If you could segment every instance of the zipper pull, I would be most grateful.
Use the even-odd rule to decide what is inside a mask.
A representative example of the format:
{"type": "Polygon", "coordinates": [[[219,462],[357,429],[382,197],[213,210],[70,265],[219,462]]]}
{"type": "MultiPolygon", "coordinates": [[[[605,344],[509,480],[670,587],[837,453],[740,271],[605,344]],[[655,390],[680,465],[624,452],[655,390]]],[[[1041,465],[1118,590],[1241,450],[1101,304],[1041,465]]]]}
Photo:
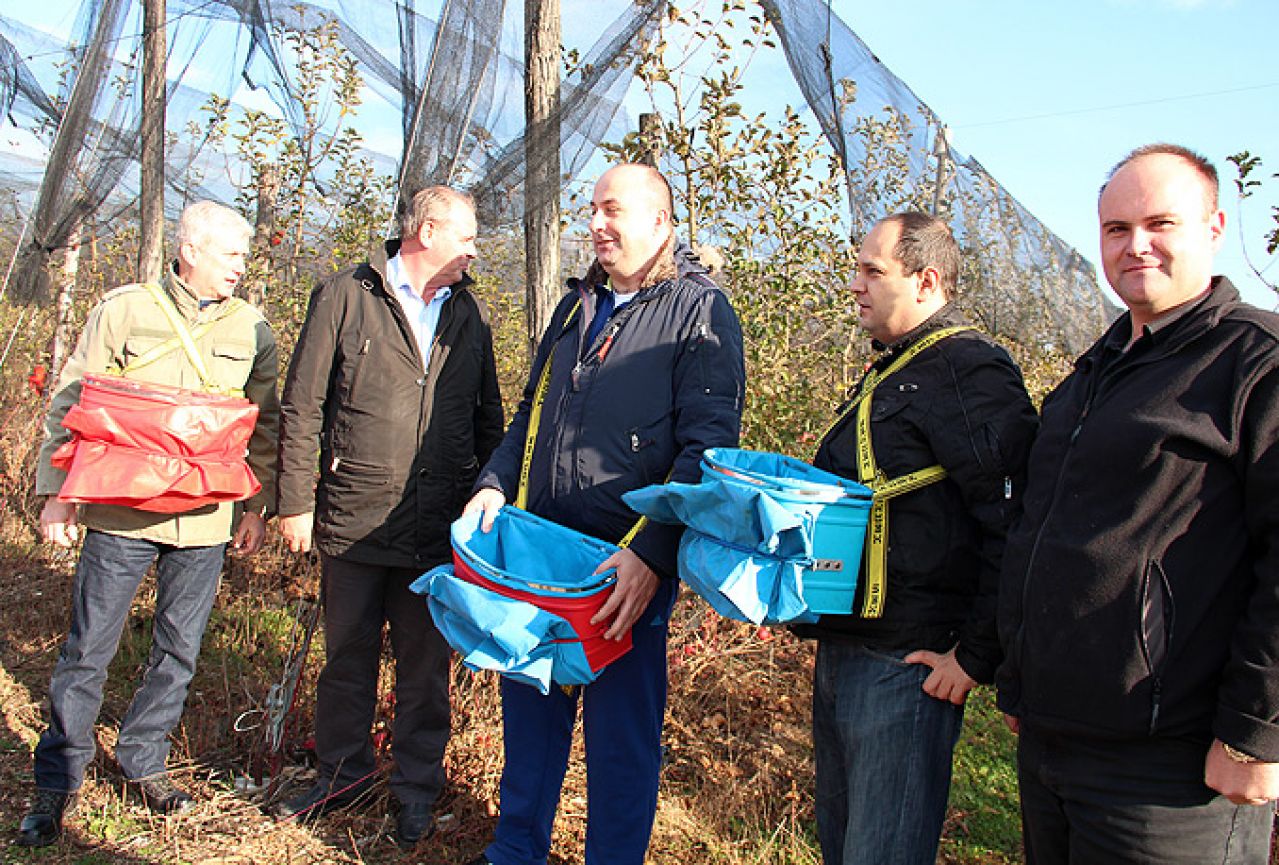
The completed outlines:
{"type": "Polygon", "coordinates": [[[638,434],[632,431],[630,438],[631,448],[633,452],[638,452],[640,448],[640,440],[638,434]]]}
{"type": "Polygon", "coordinates": [[[371,339],[365,339],[359,351],[359,355],[367,355],[371,346],[371,339]]]}
{"type": "Polygon", "coordinates": [[[597,354],[599,363],[603,362],[608,352],[619,329],[616,325],[613,325],[606,334],[604,341],[597,354]]]}
{"type": "Polygon", "coordinates": [[[1006,476],[1004,480],[1004,500],[1011,500],[1012,496],[1013,488],[1011,477],[1006,476]]]}
{"type": "Polygon", "coordinates": [[[579,385],[580,375],[582,368],[582,363],[579,361],[574,367],[571,373],[571,382],[574,393],[579,390],[579,385]]]}

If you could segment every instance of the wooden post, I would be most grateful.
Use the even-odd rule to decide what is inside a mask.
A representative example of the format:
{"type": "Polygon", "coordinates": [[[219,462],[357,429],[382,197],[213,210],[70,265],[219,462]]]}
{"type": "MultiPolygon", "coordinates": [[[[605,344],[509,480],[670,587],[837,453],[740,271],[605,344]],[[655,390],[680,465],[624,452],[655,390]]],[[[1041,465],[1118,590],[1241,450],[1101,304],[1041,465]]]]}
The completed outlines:
{"type": "Polygon", "coordinates": [[[140,152],[140,215],[141,219],[138,258],[138,271],[140,282],[158,282],[162,279],[164,264],[164,137],[166,106],[166,21],[165,0],[144,0],[143,65],[140,152]]]}
{"type": "Polygon", "coordinates": [[[659,114],[651,112],[647,112],[639,114],[639,135],[641,150],[639,161],[656,169],[661,148],[660,132],[661,128],[661,119],[659,114]]]}
{"type": "Polygon", "coordinates": [[[948,184],[949,138],[948,128],[938,121],[937,130],[934,145],[934,155],[937,161],[937,165],[931,214],[935,217],[940,217],[943,195],[948,184]]]}
{"type": "Polygon", "coordinates": [[[526,168],[524,228],[525,232],[526,314],[530,358],[549,321],[560,292],[560,128],[559,120],[561,19],[559,0],[525,0],[525,103],[527,132],[525,147],[526,168]]]}

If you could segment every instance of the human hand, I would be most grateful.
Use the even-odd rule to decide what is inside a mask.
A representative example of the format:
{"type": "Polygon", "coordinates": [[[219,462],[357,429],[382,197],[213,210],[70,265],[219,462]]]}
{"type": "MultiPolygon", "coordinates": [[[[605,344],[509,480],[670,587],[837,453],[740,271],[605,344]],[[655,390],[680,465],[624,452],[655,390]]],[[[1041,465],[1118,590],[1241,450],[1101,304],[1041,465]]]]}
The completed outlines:
{"type": "Polygon", "coordinates": [[[1205,762],[1204,783],[1236,805],[1266,805],[1279,798],[1279,763],[1258,762],[1244,763],[1232,759],[1226,754],[1222,741],[1214,739],[1208,750],[1205,762]]]}
{"type": "Polygon", "coordinates": [[[505,495],[499,490],[487,487],[478,490],[463,509],[463,515],[468,515],[476,511],[482,511],[481,530],[486,533],[491,530],[497,514],[506,503],[505,495]]]}
{"type": "Polygon", "coordinates": [[[621,549],[602,562],[594,573],[601,574],[611,568],[616,568],[616,582],[610,596],[590,622],[596,624],[614,617],[611,625],[604,635],[605,639],[621,641],[654,596],[658,586],[658,577],[637,554],[628,549],[621,549]]]}
{"type": "Polygon", "coordinates": [[[977,685],[976,681],[967,675],[955,657],[955,648],[943,654],[922,650],[912,652],[903,659],[906,663],[926,665],[933,669],[922,686],[925,692],[936,699],[948,701],[956,705],[963,705],[969,692],[977,685]]]}
{"type": "Polygon", "coordinates": [[[259,550],[264,542],[266,531],[266,525],[264,517],[257,513],[245,511],[241,516],[238,526],[233,536],[231,545],[233,553],[244,556],[251,556],[259,550]]]}
{"type": "Polygon", "coordinates": [[[312,547],[313,519],[313,512],[306,512],[301,514],[277,517],[277,529],[288,545],[290,551],[297,553],[305,553],[310,551],[312,547]]]}
{"type": "Polygon", "coordinates": [[[40,530],[42,539],[46,542],[67,548],[73,547],[79,537],[80,532],[76,503],[59,501],[56,496],[50,496],[45,501],[40,516],[40,530]]]}

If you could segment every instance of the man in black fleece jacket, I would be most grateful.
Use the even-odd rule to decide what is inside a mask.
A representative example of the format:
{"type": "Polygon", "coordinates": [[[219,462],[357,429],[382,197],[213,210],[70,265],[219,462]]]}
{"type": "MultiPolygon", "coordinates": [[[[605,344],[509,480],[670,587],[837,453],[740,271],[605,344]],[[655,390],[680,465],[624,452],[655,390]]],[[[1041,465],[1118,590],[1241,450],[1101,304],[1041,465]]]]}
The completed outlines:
{"type": "Polygon", "coordinates": [[[1279,615],[1279,317],[1244,304],[1227,278],[1210,275],[1225,227],[1214,166],[1190,150],[1153,144],[1133,152],[1113,170],[1100,195],[1101,250],[1106,277],[1128,309],[1043,404],[1040,434],[1031,453],[1023,518],[1008,540],[1001,583],[999,629],[1007,658],[998,673],[999,701],[1019,739],[1019,768],[1027,863],[1267,863],[1274,801],[1279,792],[1279,615]]]}

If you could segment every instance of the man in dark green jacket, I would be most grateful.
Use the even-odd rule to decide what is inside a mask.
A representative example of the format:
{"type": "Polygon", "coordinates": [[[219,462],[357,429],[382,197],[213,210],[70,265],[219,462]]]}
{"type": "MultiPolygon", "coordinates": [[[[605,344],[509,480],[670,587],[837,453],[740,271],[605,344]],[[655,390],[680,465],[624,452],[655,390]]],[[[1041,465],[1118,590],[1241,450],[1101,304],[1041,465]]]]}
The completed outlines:
{"type": "Polygon", "coordinates": [[[39,520],[45,541],[69,548],[85,532],[70,598],[71,624],[49,687],[49,724],[35,750],[36,797],[19,830],[18,845],[36,847],[51,844],[61,832],[63,814],[73,803],[97,748],[93,727],[101,705],[103,684],[141,581],[154,561],[157,583],[152,645],[140,685],[120,726],[115,755],[124,774],[152,810],[165,813],[187,809],[193,798],[171,781],[166,771],[170,731],[180,719],[205,627],[216,596],[226,548],[245,555],[260,549],[274,492],[274,457],[279,406],[276,391],[278,356],[274,335],[259,311],[231,295],[244,272],[253,228],[235,212],[211,200],[189,205],[178,221],[176,257],[156,295],[143,284],[126,285],[108,293],[89,315],[75,350],[60,374],[46,420],[46,437],[37,468],[36,493],[47,497],[39,520]],[[242,393],[259,408],[246,459],[262,489],[249,501],[206,505],[178,513],[164,513],[112,504],[78,504],[58,498],[67,476],[51,463],[54,452],[72,436],[61,422],[79,400],[85,375],[113,373],[134,381],[193,390],[242,393]],[[168,304],[191,338],[191,351],[185,351],[162,302],[168,304]]]}
{"type": "Polygon", "coordinates": [[[388,622],[396,669],[394,769],[389,783],[399,805],[397,840],[409,846],[432,828],[431,807],[444,786],[443,755],[449,732],[448,647],[432,622],[424,602],[408,588],[415,577],[450,558],[449,524],[461,511],[480,467],[501,439],[503,419],[487,313],[471,293],[466,268],[475,256],[476,218],[470,197],[446,187],[433,187],[414,194],[401,217],[401,237],[361,265],[335,275],[314,291],[284,387],[280,447],[280,530],[293,551],[308,551],[314,542],[321,554],[327,661],[317,684],[316,743],[321,775],[315,786],[277,808],[280,817],[310,817],[352,802],[369,787],[376,770],[370,731],[374,717],[383,625],[388,622]],[[314,481],[318,451],[320,476],[314,481]]]}

